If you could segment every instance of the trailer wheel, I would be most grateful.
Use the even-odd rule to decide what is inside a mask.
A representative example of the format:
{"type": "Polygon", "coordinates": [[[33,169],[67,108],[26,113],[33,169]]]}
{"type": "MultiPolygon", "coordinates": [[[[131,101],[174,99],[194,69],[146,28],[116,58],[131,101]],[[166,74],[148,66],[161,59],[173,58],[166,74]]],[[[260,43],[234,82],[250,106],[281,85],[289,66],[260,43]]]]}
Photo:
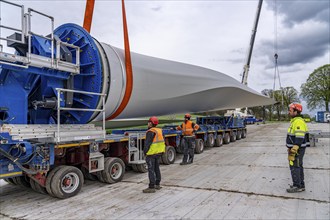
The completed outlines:
{"type": "Polygon", "coordinates": [[[206,146],[210,147],[214,147],[215,143],[215,139],[214,134],[208,134],[207,138],[207,142],[206,146]]]}
{"type": "Polygon", "coordinates": [[[229,144],[230,142],[230,137],[229,133],[225,133],[223,141],[224,144],[229,144]]]}
{"type": "Polygon", "coordinates": [[[195,153],[198,154],[202,153],[204,149],[204,141],[201,139],[196,139],[195,144],[195,153]]]}
{"type": "Polygon", "coordinates": [[[125,166],[124,162],[120,159],[118,158],[114,158],[108,157],[106,158],[105,159],[104,169],[105,170],[101,171],[103,179],[106,183],[113,183],[120,182],[122,179],[124,175],[125,171],[125,166]]]}
{"type": "Polygon", "coordinates": [[[50,195],[54,197],[55,197],[53,193],[52,192],[51,188],[51,184],[53,177],[58,170],[62,167],[66,167],[63,165],[55,167],[47,173],[46,182],[46,190],[48,193],[50,195]]]}
{"type": "Polygon", "coordinates": [[[138,164],[136,165],[139,172],[144,173],[148,172],[148,168],[146,163],[142,163],[144,164],[138,164]]]}
{"type": "Polygon", "coordinates": [[[72,166],[63,166],[56,172],[51,181],[51,190],[54,196],[61,199],[68,198],[74,196],[79,193],[82,187],[84,180],[82,172],[77,168],[72,166]]]}
{"type": "Polygon", "coordinates": [[[241,131],[237,131],[236,138],[236,140],[240,140],[241,139],[241,135],[242,135],[241,131]]]}
{"type": "Polygon", "coordinates": [[[14,183],[13,178],[7,178],[3,180],[10,184],[16,185],[16,183],[14,183]]]}
{"type": "Polygon", "coordinates": [[[174,147],[172,146],[166,146],[165,151],[160,158],[160,161],[162,161],[162,163],[166,165],[173,164],[175,162],[176,156],[176,152],[174,147]]]}
{"type": "Polygon", "coordinates": [[[43,194],[47,194],[46,188],[41,186],[41,185],[31,178],[30,179],[30,184],[32,189],[37,192],[43,194]]]}
{"type": "Polygon", "coordinates": [[[215,143],[216,141],[215,146],[215,147],[219,147],[223,145],[223,136],[220,134],[219,133],[216,137],[215,143]]]}
{"type": "Polygon", "coordinates": [[[139,172],[138,168],[137,168],[136,164],[131,164],[131,168],[132,166],[133,171],[138,172],[139,172]]]}
{"type": "Polygon", "coordinates": [[[98,178],[95,171],[94,174],[90,173],[89,172],[87,168],[83,166],[81,166],[81,170],[85,179],[89,180],[94,181],[98,180],[98,178]]]}
{"type": "Polygon", "coordinates": [[[246,130],[244,129],[243,128],[241,138],[246,138],[247,134],[246,130]]]}
{"type": "Polygon", "coordinates": [[[235,142],[236,140],[236,138],[237,132],[233,132],[233,134],[234,135],[230,136],[230,140],[231,142],[235,142]]]}
{"type": "Polygon", "coordinates": [[[23,175],[24,176],[13,177],[13,179],[17,185],[23,186],[29,188],[31,187],[30,180],[31,179],[27,176],[23,175]]]}
{"type": "Polygon", "coordinates": [[[101,182],[105,183],[105,180],[103,178],[102,171],[97,171],[96,173],[97,179],[101,182]]]}

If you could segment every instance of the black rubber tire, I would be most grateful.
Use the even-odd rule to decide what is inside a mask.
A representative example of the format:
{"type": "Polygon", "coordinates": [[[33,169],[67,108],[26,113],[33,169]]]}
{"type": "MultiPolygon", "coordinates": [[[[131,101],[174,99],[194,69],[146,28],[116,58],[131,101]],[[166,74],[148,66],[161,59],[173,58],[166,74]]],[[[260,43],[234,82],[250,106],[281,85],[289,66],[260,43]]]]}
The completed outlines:
{"type": "Polygon", "coordinates": [[[48,194],[45,187],[42,187],[39,183],[35,182],[31,177],[30,180],[30,184],[32,189],[37,192],[43,194],[48,194]]]}
{"type": "Polygon", "coordinates": [[[16,183],[14,183],[13,178],[7,178],[3,180],[10,184],[16,185],[16,183]]]}
{"type": "Polygon", "coordinates": [[[131,168],[132,166],[133,171],[138,172],[139,172],[138,168],[137,168],[136,164],[131,164],[131,168]]]}
{"type": "Polygon", "coordinates": [[[46,182],[46,190],[48,193],[50,195],[54,197],[55,197],[52,192],[51,189],[51,185],[52,179],[56,172],[62,167],[64,167],[64,165],[60,165],[60,166],[55,167],[47,173],[46,182]]]}
{"type": "Polygon", "coordinates": [[[8,183],[15,185],[17,185],[15,181],[14,183],[14,179],[12,177],[4,179],[4,181],[6,181],[8,183]]]}
{"type": "Polygon", "coordinates": [[[201,154],[204,150],[204,141],[201,139],[196,139],[195,142],[195,153],[197,154],[201,154]]]}
{"type": "Polygon", "coordinates": [[[18,183],[16,177],[12,177],[11,179],[14,185],[18,185],[18,183]]]}
{"type": "Polygon", "coordinates": [[[229,144],[230,142],[230,134],[229,133],[225,133],[223,141],[224,144],[229,144]]]}
{"type": "Polygon", "coordinates": [[[237,141],[236,140],[236,136],[237,132],[233,132],[233,133],[230,137],[230,141],[233,142],[237,141]]]}
{"type": "Polygon", "coordinates": [[[28,176],[22,175],[24,176],[13,177],[13,181],[15,179],[16,184],[24,187],[30,188],[31,186],[30,182],[30,178],[28,176]]]}
{"type": "Polygon", "coordinates": [[[221,147],[223,144],[223,138],[222,134],[218,134],[216,137],[215,142],[215,147],[221,147]]]}
{"type": "Polygon", "coordinates": [[[246,138],[247,134],[247,133],[246,129],[243,129],[242,132],[241,138],[244,138],[242,139],[246,138]]]}
{"type": "Polygon", "coordinates": [[[236,136],[236,140],[240,140],[241,139],[242,131],[238,130],[236,136]]]}
{"type": "Polygon", "coordinates": [[[136,164],[136,166],[138,170],[140,173],[144,173],[148,172],[148,168],[146,163],[142,163],[144,164],[136,164]]]}
{"type": "Polygon", "coordinates": [[[166,165],[173,164],[175,162],[176,158],[176,151],[174,147],[172,146],[166,146],[165,152],[164,152],[160,158],[160,161],[162,161],[162,163],[166,165]]]}
{"type": "Polygon", "coordinates": [[[82,172],[78,168],[71,166],[64,166],[57,170],[57,171],[53,177],[51,183],[51,190],[53,194],[55,197],[63,199],[68,198],[74,196],[79,193],[82,187],[84,182],[84,178],[82,172]],[[66,182],[69,181],[71,182],[66,182]],[[66,184],[68,185],[63,185],[66,184]]]}
{"type": "Polygon", "coordinates": [[[105,183],[105,180],[103,178],[102,171],[97,171],[96,174],[97,178],[100,182],[105,183]]]}
{"type": "Polygon", "coordinates": [[[214,147],[215,143],[215,139],[214,134],[211,133],[207,135],[207,139],[206,144],[207,147],[214,147]]]}
{"type": "Polygon", "coordinates": [[[81,170],[85,179],[93,181],[97,181],[98,179],[97,174],[96,176],[96,172],[95,171],[93,175],[93,173],[89,173],[88,169],[86,167],[82,166],[81,165],[81,170]]]}
{"type": "Polygon", "coordinates": [[[104,170],[101,171],[103,179],[106,183],[113,183],[120,182],[122,179],[125,173],[125,165],[123,161],[121,159],[112,157],[107,157],[106,159],[105,157],[104,170]]]}

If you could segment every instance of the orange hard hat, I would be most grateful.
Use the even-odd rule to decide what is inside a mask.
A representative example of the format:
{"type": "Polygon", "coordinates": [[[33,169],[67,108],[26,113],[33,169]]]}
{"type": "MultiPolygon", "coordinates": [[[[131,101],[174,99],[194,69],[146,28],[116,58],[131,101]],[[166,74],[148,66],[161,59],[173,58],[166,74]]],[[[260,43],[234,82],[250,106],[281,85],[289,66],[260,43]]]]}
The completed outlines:
{"type": "Polygon", "coordinates": [[[191,117],[192,116],[188,113],[186,114],[185,114],[184,118],[186,118],[190,119],[191,117]]]}
{"type": "Polygon", "coordinates": [[[290,108],[294,109],[300,112],[302,112],[303,109],[301,104],[299,103],[292,103],[289,105],[289,109],[290,108]]]}
{"type": "Polygon", "coordinates": [[[148,122],[152,122],[152,124],[157,125],[159,124],[159,121],[157,117],[155,116],[153,116],[149,118],[148,122]]]}

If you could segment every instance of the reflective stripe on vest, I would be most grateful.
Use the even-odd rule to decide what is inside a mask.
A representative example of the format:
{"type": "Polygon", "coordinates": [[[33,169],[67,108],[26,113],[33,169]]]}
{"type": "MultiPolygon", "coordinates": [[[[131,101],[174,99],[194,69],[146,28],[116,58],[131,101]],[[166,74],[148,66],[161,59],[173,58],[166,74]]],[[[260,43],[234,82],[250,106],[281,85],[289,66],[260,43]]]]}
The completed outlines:
{"type": "Polygon", "coordinates": [[[299,117],[296,117],[290,120],[291,123],[289,129],[288,127],[287,140],[286,146],[289,147],[293,147],[294,143],[297,143],[297,140],[301,143],[301,147],[304,147],[309,146],[308,138],[305,137],[308,136],[308,128],[303,118],[299,117]],[[300,141],[297,139],[301,139],[301,141],[300,141]]]}
{"type": "Polygon", "coordinates": [[[296,117],[291,120],[290,128],[289,126],[288,131],[288,135],[291,136],[295,136],[297,138],[304,138],[305,135],[308,131],[307,125],[301,117],[296,117]]]}
{"type": "Polygon", "coordinates": [[[165,144],[164,139],[162,133],[162,129],[153,127],[148,130],[156,134],[155,135],[152,143],[146,155],[153,155],[163,153],[165,152],[165,144]]]}

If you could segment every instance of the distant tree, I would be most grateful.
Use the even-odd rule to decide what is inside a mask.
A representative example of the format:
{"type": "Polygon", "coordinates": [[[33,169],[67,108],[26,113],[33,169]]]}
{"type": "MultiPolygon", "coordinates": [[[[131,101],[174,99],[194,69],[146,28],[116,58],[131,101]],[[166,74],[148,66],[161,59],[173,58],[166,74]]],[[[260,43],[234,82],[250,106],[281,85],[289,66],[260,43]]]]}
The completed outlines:
{"type": "MultiPolygon", "coordinates": [[[[266,117],[265,118],[271,121],[272,119],[273,109],[273,105],[269,105],[264,107],[266,112],[264,113],[266,113],[266,117]],[[268,112],[268,117],[267,115],[268,112]]],[[[269,89],[265,89],[261,91],[261,95],[262,94],[271,98],[273,98],[273,90],[269,89]]]]}
{"type": "Polygon", "coordinates": [[[295,88],[291,87],[286,87],[279,90],[277,90],[265,89],[261,91],[262,94],[274,99],[277,102],[273,105],[265,106],[264,108],[268,115],[269,120],[272,120],[273,115],[275,112],[277,119],[278,120],[284,119],[286,118],[287,108],[290,103],[295,102],[299,102],[298,92],[295,88]]]}
{"type": "Polygon", "coordinates": [[[290,103],[295,102],[300,102],[298,94],[298,91],[293,87],[286,87],[282,89],[283,93],[284,101],[284,106],[288,107],[290,103]]]}
{"type": "Polygon", "coordinates": [[[322,66],[315,70],[309,76],[305,83],[301,85],[301,92],[300,96],[305,99],[307,103],[307,107],[312,110],[313,109],[325,107],[325,111],[329,111],[330,93],[330,64],[329,64],[322,66]]]}
{"type": "Polygon", "coordinates": [[[276,112],[277,118],[278,122],[279,121],[281,120],[281,116],[283,109],[283,105],[284,99],[282,90],[277,90],[273,91],[273,96],[276,102],[276,104],[274,104],[274,109],[272,109],[276,112]]]}

